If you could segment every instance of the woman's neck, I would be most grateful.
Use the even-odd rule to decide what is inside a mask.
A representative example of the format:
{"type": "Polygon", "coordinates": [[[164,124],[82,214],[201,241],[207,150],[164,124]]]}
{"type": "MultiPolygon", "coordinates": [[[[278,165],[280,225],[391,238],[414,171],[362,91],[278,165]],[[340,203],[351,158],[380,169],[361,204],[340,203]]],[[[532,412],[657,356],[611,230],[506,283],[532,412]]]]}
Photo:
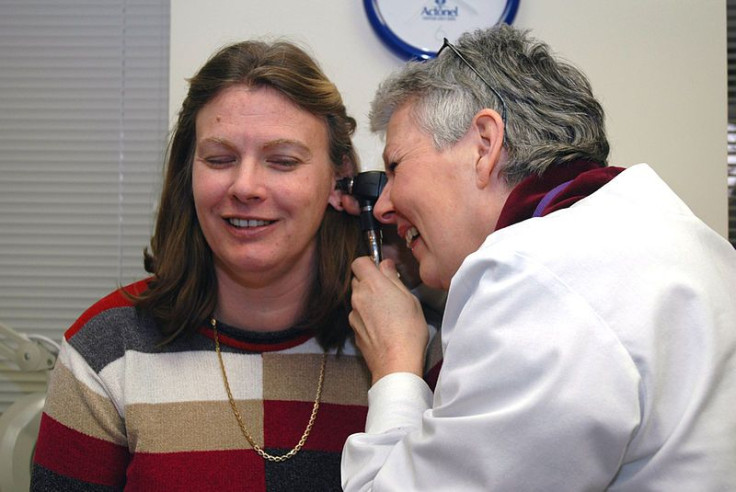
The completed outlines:
{"type": "Polygon", "coordinates": [[[280,331],[292,327],[303,315],[312,284],[312,273],[301,275],[293,273],[262,282],[245,281],[217,271],[218,301],[215,315],[217,319],[233,327],[256,331],[280,331]]]}

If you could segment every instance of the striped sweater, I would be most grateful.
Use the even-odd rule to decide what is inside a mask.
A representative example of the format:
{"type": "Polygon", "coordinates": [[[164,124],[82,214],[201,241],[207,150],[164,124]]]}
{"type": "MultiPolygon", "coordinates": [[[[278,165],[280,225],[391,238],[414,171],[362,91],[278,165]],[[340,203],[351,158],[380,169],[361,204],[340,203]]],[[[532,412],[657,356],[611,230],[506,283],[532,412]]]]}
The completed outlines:
{"type": "MultiPolygon", "coordinates": [[[[195,335],[158,349],[159,333],[152,319],[138,316],[130,301],[116,291],[94,305],[66,332],[61,353],[52,375],[33,464],[32,490],[261,490],[318,491],[340,490],[340,456],[346,436],[364,429],[370,375],[351,344],[339,356],[332,352],[328,356],[321,404],[313,429],[300,453],[284,463],[270,463],[258,456],[244,438],[229,405],[210,327],[202,327],[195,335]]],[[[256,441],[270,454],[283,455],[297,444],[309,420],[317,388],[322,352],[314,338],[292,329],[278,333],[246,333],[218,323],[220,345],[232,393],[247,428],[256,441]]],[[[138,291],[145,285],[139,282],[127,288],[138,291]]]]}

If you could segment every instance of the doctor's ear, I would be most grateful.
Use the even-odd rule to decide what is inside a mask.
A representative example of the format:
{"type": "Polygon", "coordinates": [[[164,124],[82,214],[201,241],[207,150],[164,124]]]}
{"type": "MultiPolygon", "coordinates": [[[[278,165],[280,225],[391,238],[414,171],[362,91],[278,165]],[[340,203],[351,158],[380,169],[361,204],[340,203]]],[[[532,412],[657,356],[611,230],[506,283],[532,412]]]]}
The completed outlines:
{"type": "Polygon", "coordinates": [[[503,150],[505,130],[505,126],[502,118],[500,114],[494,110],[486,108],[477,113],[473,120],[473,129],[476,130],[478,155],[476,163],[476,168],[477,180],[479,187],[484,187],[489,183],[494,171],[500,160],[503,150]]]}

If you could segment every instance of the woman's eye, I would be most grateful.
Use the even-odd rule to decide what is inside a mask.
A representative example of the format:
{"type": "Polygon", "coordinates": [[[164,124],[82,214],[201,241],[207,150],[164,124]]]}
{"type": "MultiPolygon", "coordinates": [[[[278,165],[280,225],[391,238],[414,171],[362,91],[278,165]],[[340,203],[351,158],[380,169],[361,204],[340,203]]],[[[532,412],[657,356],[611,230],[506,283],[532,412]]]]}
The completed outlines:
{"type": "Polygon", "coordinates": [[[221,166],[229,164],[235,162],[235,158],[232,156],[212,156],[208,157],[205,157],[203,160],[209,164],[215,166],[221,166]]]}
{"type": "Polygon", "coordinates": [[[300,162],[299,160],[294,158],[288,157],[268,157],[268,162],[272,165],[279,167],[288,168],[293,168],[297,166],[300,162]]]}

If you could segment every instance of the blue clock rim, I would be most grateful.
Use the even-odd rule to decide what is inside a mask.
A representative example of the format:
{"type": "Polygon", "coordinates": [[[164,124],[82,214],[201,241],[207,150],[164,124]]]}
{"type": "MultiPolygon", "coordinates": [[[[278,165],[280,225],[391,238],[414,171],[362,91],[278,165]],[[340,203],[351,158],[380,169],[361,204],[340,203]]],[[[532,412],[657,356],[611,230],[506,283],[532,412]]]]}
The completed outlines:
{"type": "MultiPolygon", "coordinates": [[[[436,57],[436,52],[422,50],[407,43],[394,34],[379,15],[376,0],[364,0],[364,6],[367,16],[372,27],[385,44],[397,55],[405,59],[421,59],[425,60],[436,57]]],[[[519,6],[520,0],[507,0],[504,10],[496,23],[502,23],[511,24],[515,17],[519,6]]]]}

